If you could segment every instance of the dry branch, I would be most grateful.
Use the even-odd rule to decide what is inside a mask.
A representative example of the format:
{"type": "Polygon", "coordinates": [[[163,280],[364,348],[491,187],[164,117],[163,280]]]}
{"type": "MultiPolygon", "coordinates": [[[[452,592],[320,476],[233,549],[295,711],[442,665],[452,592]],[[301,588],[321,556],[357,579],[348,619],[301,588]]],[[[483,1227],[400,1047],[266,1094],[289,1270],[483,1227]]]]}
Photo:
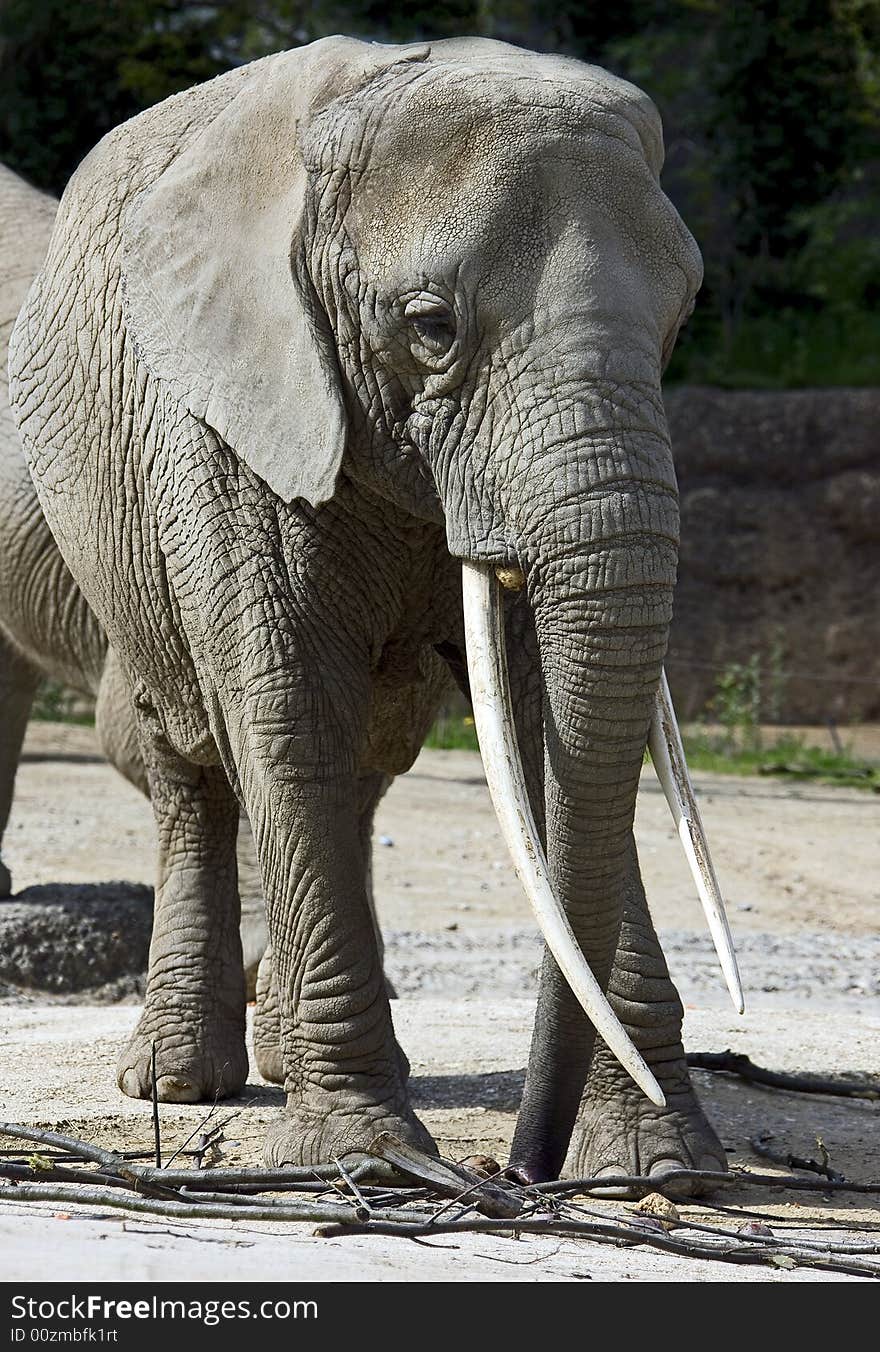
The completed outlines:
{"type": "Polygon", "coordinates": [[[680,1169],[675,1169],[656,1176],[620,1175],[557,1181],[532,1185],[530,1191],[550,1195],[587,1194],[609,1188],[632,1188],[635,1193],[664,1192],[670,1185],[684,1181],[713,1183],[716,1187],[749,1187],[773,1190],[790,1190],[820,1192],[848,1192],[860,1194],[880,1194],[880,1182],[819,1181],[788,1174],[784,1175],[762,1174],[737,1170],[726,1173],[680,1169]]]}
{"type": "MultiPolygon", "coordinates": [[[[135,1163],[121,1153],[106,1150],[84,1141],[60,1133],[14,1123],[0,1122],[0,1135],[30,1141],[62,1151],[68,1159],[80,1159],[92,1162],[132,1183],[153,1182],[172,1187],[180,1185],[195,1186],[199,1177],[209,1178],[209,1186],[220,1189],[228,1185],[258,1185],[269,1191],[271,1185],[283,1186],[294,1183],[312,1183],[339,1177],[336,1164],[269,1169],[253,1168],[211,1170],[201,1174],[193,1170],[157,1169],[135,1163]]],[[[349,1171],[359,1182],[368,1173],[372,1176],[371,1160],[364,1159],[364,1152],[358,1152],[360,1162],[349,1171]]]]}
{"type": "Polygon", "coordinates": [[[7,1179],[14,1183],[70,1183],[81,1185],[85,1182],[99,1180],[103,1185],[120,1188],[131,1189],[132,1185],[129,1181],[110,1174],[102,1174],[81,1169],[73,1169],[54,1165],[37,1168],[25,1162],[2,1162],[0,1166],[0,1179],[7,1179]]]}
{"type": "Polygon", "coordinates": [[[757,1155],[783,1167],[802,1169],[822,1176],[831,1183],[840,1184],[848,1182],[844,1176],[830,1168],[824,1148],[822,1162],[798,1156],[792,1153],[774,1150],[768,1143],[775,1138],[771,1133],[765,1133],[755,1138],[750,1138],[749,1145],[757,1155]]]}
{"type": "Polygon", "coordinates": [[[152,1118],[154,1134],[155,1167],[160,1170],[162,1165],[161,1148],[161,1141],[159,1115],[156,1061],[156,1044],[153,1040],[151,1050],[151,1084],[152,1118]]]}
{"type": "Polygon", "coordinates": [[[338,1158],[334,1157],[334,1163],[337,1167],[341,1177],[360,1205],[361,1219],[370,1219],[372,1208],[360,1189],[356,1181],[338,1158]]]}
{"type": "Polygon", "coordinates": [[[371,1144],[369,1153],[390,1163],[401,1175],[430,1188],[444,1197],[459,1200],[469,1198],[474,1208],[490,1217],[516,1217],[523,1207],[523,1194],[514,1184],[501,1185],[465,1167],[427,1154],[387,1132],[379,1135],[371,1144]]]}
{"type": "MultiPolygon", "coordinates": [[[[246,1219],[250,1221],[300,1221],[326,1223],[340,1223],[344,1228],[361,1220],[358,1207],[340,1202],[305,1201],[294,1203],[253,1202],[244,1198],[222,1203],[192,1199],[146,1197],[110,1187],[87,1185],[38,1184],[12,1184],[0,1190],[0,1202],[42,1202],[46,1201],[109,1207],[146,1214],[195,1220],[216,1219],[246,1219]]],[[[412,1224],[422,1224],[425,1218],[418,1212],[378,1210],[372,1213],[378,1220],[396,1224],[401,1216],[412,1224]]]]}
{"type": "Polygon", "coordinates": [[[0,1134],[32,1141],[62,1150],[98,1165],[124,1180],[137,1190],[158,1197],[173,1199],[175,1195],[167,1186],[167,1180],[161,1177],[162,1171],[132,1163],[120,1155],[63,1134],[10,1123],[0,1122],[0,1134]]]}
{"type": "MultiPolygon", "coordinates": [[[[675,1170],[661,1177],[624,1176],[581,1179],[523,1187],[511,1181],[484,1178],[466,1167],[429,1156],[385,1132],[350,1171],[340,1160],[315,1169],[155,1169],[65,1134],[0,1122],[0,1133],[63,1152],[64,1164],[49,1156],[0,1163],[0,1177],[10,1180],[0,1191],[0,1202],[46,1202],[77,1203],[181,1220],[237,1220],[318,1223],[322,1235],[383,1234],[420,1241],[429,1236],[462,1233],[534,1234],[549,1237],[574,1237],[629,1247],[648,1246],[678,1255],[739,1264],[800,1265],[870,1278],[880,1277],[880,1244],[849,1240],[845,1242],[733,1231],[700,1220],[653,1221],[650,1217],[612,1217],[569,1200],[571,1194],[624,1186],[639,1192],[657,1192],[685,1178],[721,1185],[816,1191],[880,1192],[880,1183],[861,1184],[793,1176],[675,1170]],[[390,1194],[385,1186],[371,1188],[366,1180],[378,1176],[415,1180],[420,1189],[404,1188],[390,1194]],[[260,1198],[255,1193],[294,1189],[320,1194],[294,1201],[260,1198]],[[340,1177],[356,1199],[326,1197],[331,1186],[341,1193],[340,1177]],[[464,1210],[455,1216],[446,1214],[456,1204],[464,1210]],[[483,1216],[464,1216],[467,1210],[482,1210],[483,1216]]],[[[784,1162],[827,1169],[789,1156],[784,1162]]]]}
{"type": "MultiPolygon", "coordinates": [[[[238,1198],[246,1200],[263,1194],[295,1192],[319,1196],[333,1192],[333,1184],[317,1179],[278,1183],[270,1178],[258,1183],[218,1183],[211,1171],[175,1171],[171,1180],[175,1188],[167,1190],[169,1200],[191,1194],[197,1199],[233,1201],[238,1198]]],[[[13,1182],[90,1184],[120,1188],[133,1189],[132,1183],[108,1171],[65,1167],[46,1156],[47,1166],[36,1168],[25,1160],[0,1161],[0,1179],[7,1179],[13,1182]]],[[[365,1187],[360,1192],[369,1211],[389,1205],[402,1206],[427,1200],[429,1194],[423,1189],[397,1189],[391,1194],[386,1187],[365,1187]]]]}

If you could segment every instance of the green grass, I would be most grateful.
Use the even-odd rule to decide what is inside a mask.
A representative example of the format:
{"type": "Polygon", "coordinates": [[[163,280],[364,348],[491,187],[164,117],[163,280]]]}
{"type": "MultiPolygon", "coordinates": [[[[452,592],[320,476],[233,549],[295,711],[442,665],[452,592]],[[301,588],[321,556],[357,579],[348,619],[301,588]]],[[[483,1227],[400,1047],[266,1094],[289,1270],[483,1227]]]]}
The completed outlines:
{"type": "MultiPolygon", "coordinates": [[[[734,745],[722,738],[703,735],[689,736],[684,739],[687,758],[691,770],[734,775],[764,775],[800,781],[811,781],[880,792],[880,769],[855,757],[845,748],[842,754],[805,744],[802,738],[784,737],[772,745],[734,745]]],[[[478,751],[478,743],[472,718],[452,714],[441,716],[432,729],[425,744],[430,749],[478,751]]]]}
{"type": "Polygon", "coordinates": [[[851,787],[880,792],[880,769],[855,757],[846,748],[840,753],[805,744],[802,738],[784,737],[771,745],[729,745],[720,740],[697,735],[684,738],[687,760],[691,770],[744,775],[766,775],[793,780],[816,781],[843,787],[851,787]]]}
{"type": "Polygon", "coordinates": [[[455,714],[445,714],[440,716],[428,735],[425,746],[432,749],[445,750],[480,750],[472,717],[455,714]]]}

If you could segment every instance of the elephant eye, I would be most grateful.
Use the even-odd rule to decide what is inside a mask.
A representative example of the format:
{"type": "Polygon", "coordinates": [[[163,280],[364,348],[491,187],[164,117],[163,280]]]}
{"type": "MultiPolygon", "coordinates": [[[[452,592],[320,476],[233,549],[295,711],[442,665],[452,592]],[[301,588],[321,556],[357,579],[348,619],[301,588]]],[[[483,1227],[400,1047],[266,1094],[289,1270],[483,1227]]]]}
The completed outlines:
{"type": "Polygon", "coordinates": [[[409,298],[404,309],[404,316],[409,322],[417,337],[418,344],[432,355],[441,356],[447,353],[451,347],[456,335],[454,316],[449,304],[439,297],[431,293],[423,292],[409,298]]]}

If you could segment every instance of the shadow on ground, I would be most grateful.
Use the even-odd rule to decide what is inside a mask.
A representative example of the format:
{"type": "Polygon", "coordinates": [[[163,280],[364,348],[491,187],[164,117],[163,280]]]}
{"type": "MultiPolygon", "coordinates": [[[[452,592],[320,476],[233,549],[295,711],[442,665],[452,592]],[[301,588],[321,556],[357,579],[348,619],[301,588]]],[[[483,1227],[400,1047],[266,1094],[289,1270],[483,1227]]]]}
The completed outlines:
{"type": "Polygon", "coordinates": [[[413,1105],[416,1109],[484,1107],[503,1112],[516,1112],[519,1107],[525,1080],[525,1069],[476,1074],[416,1076],[409,1081],[413,1105]]]}

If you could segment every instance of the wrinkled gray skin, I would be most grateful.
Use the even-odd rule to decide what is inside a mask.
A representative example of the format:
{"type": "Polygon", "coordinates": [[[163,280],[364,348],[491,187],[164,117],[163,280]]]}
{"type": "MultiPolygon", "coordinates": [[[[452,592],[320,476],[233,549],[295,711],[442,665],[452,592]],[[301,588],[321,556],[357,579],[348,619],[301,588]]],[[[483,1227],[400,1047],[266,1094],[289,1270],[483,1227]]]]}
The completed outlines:
{"type": "Polygon", "coordinates": [[[231,829],[241,801],[255,829],[274,957],[278,1070],[289,1097],[266,1145],[270,1162],[312,1162],[366,1144],[382,1128],[431,1146],[411,1108],[369,912],[359,808],[369,777],[400,772],[414,759],[434,704],[462,650],[459,559],[521,565],[527,587],[508,604],[511,679],[531,801],[545,834],[552,875],[585,954],[670,1099],[665,1112],[652,1107],[600,1047],[593,1058],[593,1032],[548,958],[512,1159],[526,1179],[582,1171],[723,1165],[723,1152],[692,1095],[680,1044],[681,1008],[645,907],[632,834],[636,789],[670,621],[678,541],[677,493],[660,391],[660,372],[700,280],[699,253],[657,182],[663,148],[657,114],[644,94],[594,68],[477,39],[398,49],[331,39],[245,67],[167,101],[111,133],[82,165],[64,196],[46,267],[19,320],[10,350],[13,398],[40,500],[67,563],[104,625],[132,685],[160,839],[160,883],[146,1010],[118,1069],[125,1092],[147,1095],[150,1041],[157,1042],[162,1098],[196,1098],[239,1089],[247,1072],[231,829]]]}
{"type": "MultiPolygon", "coordinates": [[[[39,680],[47,676],[96,699],[97,729],[103,751],[120,772],[143,793],[149,792],[137,734],[137,723],[124,673],[108,648],[106,636],[61,557],[41,510],[9,408],[5,356],[0,371],[0,847],[8,820],[23,737],[39,680]]],[[[44,258],[57,211],[57,201],[29,186],[9,169],[0,164],[0,349],[4,354],[15,317],[44,258]]],[[[242,941],[248,993],[254,992],[258,964],[266,945],[265,913],[258,870],[247,823],[243,821],[238,851],[239,884],[242,895],[242,941]]],[[[11,895],[13,880],[0,857],[0,899],[11,895]]]]}

